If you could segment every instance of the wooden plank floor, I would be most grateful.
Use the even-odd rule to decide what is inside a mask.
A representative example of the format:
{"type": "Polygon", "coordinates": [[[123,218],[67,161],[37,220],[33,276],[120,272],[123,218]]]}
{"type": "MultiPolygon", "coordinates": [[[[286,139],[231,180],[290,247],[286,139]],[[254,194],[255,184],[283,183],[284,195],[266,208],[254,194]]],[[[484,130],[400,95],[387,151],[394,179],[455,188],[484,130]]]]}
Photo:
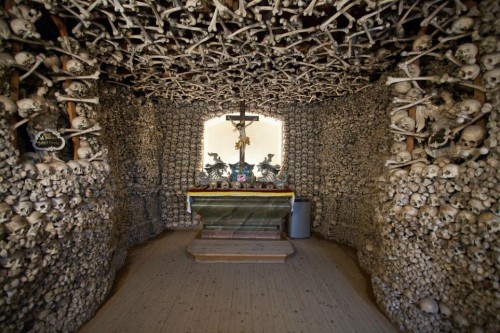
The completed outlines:
{"type": "Polygon", "coordinates": [[[284,263],[197,263],[187,257],[186,248],[195,237],[197,231],[176,231],[166,233],[158,238],[130,251],[126,268],[122,271],[111,296],[92,319],[81,329],[79,333],[99,333],[126,332],[141,333],[166,332],[170,333],[185,332],[348,332],[398,332],[375,306],[369,291],[369,282],[343,247],[331,242],[314,237],[291,241],[297,253],[284,263]]]}

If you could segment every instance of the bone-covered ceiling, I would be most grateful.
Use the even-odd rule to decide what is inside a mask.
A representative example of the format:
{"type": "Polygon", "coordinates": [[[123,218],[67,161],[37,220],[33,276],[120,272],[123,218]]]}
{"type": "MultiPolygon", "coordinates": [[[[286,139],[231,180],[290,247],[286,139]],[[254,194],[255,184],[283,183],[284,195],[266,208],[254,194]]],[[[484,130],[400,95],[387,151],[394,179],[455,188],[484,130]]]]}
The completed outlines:
{"type": "Polygon", "coordinates": [[[151,0],[67,0],[61,1],[39,0],[47,9],[64,17],[71,33],[86,44],[91,56],[103,63],[101,70],[112,80],[131,83],[135,89],[179,102],[198,100],[224,102],[244,97],[248,103],[262,104],[280,102],[310,102],[354,92],[369,83],[369,74],[379,71],[387,65],[396,44],[391,38],[405,35],[404,28],[438,6],[441,1],[425,6],[411,6],[411,2],[395,0],[377,1],[356,1],[222,0],[155,1],[151,0]]]}
{"type": "Polygon", "coordinates": [[[401,50],[412,43],[421,26],[431,26],[434,32],[445,32],[466,7],[458,0],[451,1],[359,0],[354,1],[312,0],[189,0],[185,1],[123,0],[31,0],[63,19],[69,31],[87,50],[73,48],[66,38],[60,45],[72,53],[89,53],[99,67],[101,76],[113,81],[123,82],[148,96],[160,96],[176,102],[187,103],[197,100],[221,103],[243,98],[252,105],[282,102],[314,102],[355,92],[365,87],[395,60],[401,50]]]}

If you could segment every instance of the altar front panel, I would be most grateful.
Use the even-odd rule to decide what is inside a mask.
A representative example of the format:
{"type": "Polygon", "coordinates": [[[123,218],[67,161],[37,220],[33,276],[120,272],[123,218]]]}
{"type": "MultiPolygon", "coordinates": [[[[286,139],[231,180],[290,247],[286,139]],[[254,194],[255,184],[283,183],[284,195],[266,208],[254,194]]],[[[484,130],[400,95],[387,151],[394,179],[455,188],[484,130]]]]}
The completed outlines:
{"type": "Polygon", "coordinates": [[[215,190],[217,191],[188,192],[192,211],[202,216],[203,228],[202,236],[224,238],[279,238],[283,229],[283,223],[286,216],[292,210],[294,194],[290,191],[272,191],[268,190],[258,191],[227,191],[215,190]]]}

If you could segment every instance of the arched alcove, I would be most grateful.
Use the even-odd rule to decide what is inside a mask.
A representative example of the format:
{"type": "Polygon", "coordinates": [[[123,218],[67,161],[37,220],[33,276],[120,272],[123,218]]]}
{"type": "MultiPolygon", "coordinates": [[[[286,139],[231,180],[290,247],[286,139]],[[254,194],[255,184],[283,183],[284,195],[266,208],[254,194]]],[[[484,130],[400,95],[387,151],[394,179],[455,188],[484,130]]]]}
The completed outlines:
{"type": "MultiPolygon", "coordinates": [[[[283,148],[283,121],[273,118],[259,115],[259,120],[252,123],[247,122],[246,134],[250,139],[250,145],[247,146],[245,152],[245,162],[256,165],[264,160],[268,154],[274,154],[273,163],[282,164],[283,148]]],[[[222,115],[205,121],[204,126],[204,130],[203,165],[213,162],[213,158],[208,155],[208,153],[217,153],[222,160],[227,163],[235,163],[239,161],[239,150],[235,148],[235,144],[238,140],[239,134],[231,122],[226,120],[226,115],[222,115]]],[[[256,167],[253,172],[258,176],[260,175],[256,167]]],[[[255,114],[246,114],[249,115],[257,115],[255,114]]]]}

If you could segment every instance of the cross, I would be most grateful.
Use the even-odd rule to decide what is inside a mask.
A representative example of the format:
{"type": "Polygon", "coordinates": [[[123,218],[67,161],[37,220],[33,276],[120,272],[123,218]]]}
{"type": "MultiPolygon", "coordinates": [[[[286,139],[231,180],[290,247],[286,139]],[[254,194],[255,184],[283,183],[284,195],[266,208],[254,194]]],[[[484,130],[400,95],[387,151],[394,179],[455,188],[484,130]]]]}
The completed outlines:
{"type": "MultiPolygon", "coordinates": [[[[226,121],[232,121],[236,120],[239,121],[238,126],[239,124],[240,136],[240,141],[242,138],[242,133],[245,133],[245,122],[248,121],[259,121],[259,117],[257,116],[245,116],[245,103],[244,101],[240,101],[239,108],[240,106],[240,114],[237,116],[233,115],[229,116],[226,116],[226,121]]],[[[241,166],[243,166],[245,162],[245,143],[243,142],[240,146],[240,160],[239,162],[241,166]]]]}

